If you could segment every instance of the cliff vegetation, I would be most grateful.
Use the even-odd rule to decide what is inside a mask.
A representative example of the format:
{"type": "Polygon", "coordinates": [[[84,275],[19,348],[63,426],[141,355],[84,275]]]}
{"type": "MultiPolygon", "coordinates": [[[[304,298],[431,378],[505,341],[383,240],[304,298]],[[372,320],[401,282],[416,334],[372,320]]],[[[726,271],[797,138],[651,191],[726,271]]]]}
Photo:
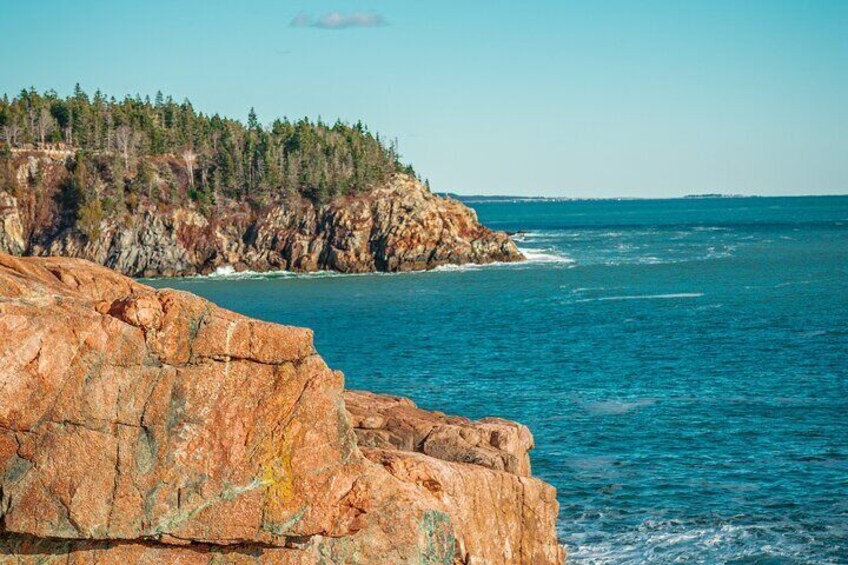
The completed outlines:
{"type": "MultiPolygon", "coordinates": [[[[117,211],[143,196],[169,204],[180,205],[191,199],[207,208],[225,199],[239,199],[259,204],[285,196],[302,195],[316,202],[326,202],[337,196],[361,192],[386,181],[393,172],[413,172],[410,166],[401,165],[396,143],[387,144],[362,124],[326,124],[321,121],[276,119],[267,127],[261,124],[252,108],[245,123],[234,119],[198,112],[188,100],[179,103],[160,92],[154,97],[127,96],[120,100],[97,91],[90,97],[78,84],[72,95],[63,98],[54,91],[22,90],[17,96],[0,98],[0,131],[4,143],[2,155],[7,162],[13,149],[56,147],[75,149],[75,159],[69,165],[75,177],[66,189],[67,199],[96,213],[98,206],[105,212],[117,211]]],[[[9,166],[4,166],[4,183],[10,185],[9,166]]]]}

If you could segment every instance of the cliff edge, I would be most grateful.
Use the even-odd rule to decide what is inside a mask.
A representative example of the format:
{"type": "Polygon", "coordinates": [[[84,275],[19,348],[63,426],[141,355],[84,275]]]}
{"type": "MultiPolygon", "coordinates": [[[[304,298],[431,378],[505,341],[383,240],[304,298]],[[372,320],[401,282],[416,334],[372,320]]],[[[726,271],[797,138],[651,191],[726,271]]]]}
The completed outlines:
{"type": "MultiPolygon", "coordinates": [[[[181,276],[212,273],[222,268],[263,272],[277,270],[305,272],[328,270],[350,273],[425,270],[448,264],[482,263],[521,261],[523,257],[508,235],[481,226],[474,211],[458,201],[436,195],[414,177],[399,172],[369,191],[338,197],[323,205],[294,194],[258,207],[222,198],[210,209],[187,200],[182,206],[166,205],[137,193],[112,206],[117,212],[107,213],[100,209],[81,212],[69,203],[74,152],[16,151],[12,163],[13,188],[0,189],[0,252],[28,256],[59,256],[83,258],[134,277],[181,276]]],[[[164,177],[169,163],[158,164],[164,177]]]]}
{"type": "Polygon", "coordinates": [[[18,258],[0,253],[0,562],[134,563],[425,564],[556,564],[564,559],[554,531],[558,508],[553,487],[531,476],[527,453],[534,440],[525,426],[494,418],[476,422],[421,410],[406,399],[343,390],[343,375],[328,368],[313,347],[311,331],[253,320],[225,310],[189,293],[153,289],[84,260],[60,258],[18,258]]]}

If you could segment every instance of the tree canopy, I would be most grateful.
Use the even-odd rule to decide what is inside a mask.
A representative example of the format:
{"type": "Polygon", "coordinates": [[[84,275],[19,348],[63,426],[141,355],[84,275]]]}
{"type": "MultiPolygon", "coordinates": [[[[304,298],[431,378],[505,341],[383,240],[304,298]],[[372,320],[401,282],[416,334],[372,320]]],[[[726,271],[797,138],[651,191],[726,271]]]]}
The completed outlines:
{"type": "Polygon", "coordinates": [[[338,196],[364,191],[399,171],[413,173],[412,168],[401,164],[396,143],[387,144],[360,122],[352,125],[340,121],[330,125],[321,121],[277,119],[263,127],[252,107],[246,124],[234,119],[197,112],[188,100],[179,103],[158,91],[154,97],[127,96],[119,101],[98,91],[90,96],[77,85],[72,95],[63,98],[52,90],[40,93],[34,89],[22,90],[17,96],[0,98],[0,134],[7,155],[8,149],[62,143],[77,150],[76,167],[98,171],[112,184],[112,199],[152,194],[151,186],[164,161],[180,166],[180,178],[170,183],[177,189],[164,194],[157,187],[159,198],[170,202],[187,197],[206,203],[227,199],[262,202],[299,194],[320,203],[338,196]]]}

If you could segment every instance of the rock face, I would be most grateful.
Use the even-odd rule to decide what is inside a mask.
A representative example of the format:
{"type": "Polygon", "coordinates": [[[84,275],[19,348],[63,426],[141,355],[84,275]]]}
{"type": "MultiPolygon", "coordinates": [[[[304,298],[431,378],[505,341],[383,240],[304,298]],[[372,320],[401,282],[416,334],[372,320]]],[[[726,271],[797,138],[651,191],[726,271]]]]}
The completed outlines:
{"type": "Polygon", "coordinates": [[[280,270],[303,271],[331,270],[350,273],[422,270],[448,264],[506,262],[524,259],[508,235],[490,230],[479,223],[474,211],[457,201],[433,195],[422,183],[407,175],[395,174],[386,186],[319,206],[301,198],[291,198],[254,211],[232,203],[206,217],[193,207],[165,209],[141,202],[131,215],[103,218],[94,233],[86,235],[71,227],[64,227],[63,212],[54,210],[51,218],[45,218],[44,202],[61,200],[57,195],[32,194],[31,178],[49,179],[57,185],[65,172],[65,157],[44,156],[30,157],[18,168],[18,191],[28,198],[18,198],[0,190],[0,251],[16,255],[77,257],[87,259],[131,276],[180,276],[211,273],[222,267],[258,271],[280,270]]]}
{"type": "Polygon", "coordinates": [[[24,236],[24,232],[23,223],[20,212],[17,199],[5,192],[0,192],[0,252],[18,255],[23,254],[26,248],[26,242],[24,236]]]}
{"type": "Polygon", "coordinates": [[[534,447],[532,435],[527,427],[517,423],[496,418],[486,418],[477,422],[471,422],[467,419],[419,409],[412,401],[406,398],[375,394],[363,391],[346,391],[345,396],[346,406],[356,433],[360,447],[365,447],[419,452],[442,460],[473,464],[522,476],[531,476],[528,451],[534,447]]]}
{"type": "Polygon", "coordinates": [[[31,563],[246,563],[551,564],[563,562],[554,527],[558,508],[553,487],[531,477],[527,455],[533,439],[525,427],[498,419],[475,422],[419,410],[409,400],[343,391],[343,375],[328,368],[313,348],[311,331],[256,321],[219,308],[189,293],[155,290],[83,260],[51,258],[17,258],[0,253],[0,562],[31,563]]]}

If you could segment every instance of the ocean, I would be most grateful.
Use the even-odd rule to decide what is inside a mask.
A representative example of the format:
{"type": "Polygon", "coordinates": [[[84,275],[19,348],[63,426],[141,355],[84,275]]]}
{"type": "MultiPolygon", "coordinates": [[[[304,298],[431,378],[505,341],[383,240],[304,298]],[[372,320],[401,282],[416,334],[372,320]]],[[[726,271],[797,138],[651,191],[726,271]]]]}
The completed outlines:
{"type": "Polygon", "coordinates": [[[529,260],[520,264],[448,267],[425,273],[357,275],[247,274],[152,282],[156,285],[189,290],[235,311],[265,320],[314,328],[317,349],[331,366],[345,372],[347,387],[408,396],[423,407],[476,418],[491,415],[517,420],[531,427],[537,441],[532,460],[534,474],[556,486],[561,506],[558,532],[572,563],[848,563],[848,197],[724,198],[612,201],[468,201],[488,227],[511,231],[529,260]]]}

